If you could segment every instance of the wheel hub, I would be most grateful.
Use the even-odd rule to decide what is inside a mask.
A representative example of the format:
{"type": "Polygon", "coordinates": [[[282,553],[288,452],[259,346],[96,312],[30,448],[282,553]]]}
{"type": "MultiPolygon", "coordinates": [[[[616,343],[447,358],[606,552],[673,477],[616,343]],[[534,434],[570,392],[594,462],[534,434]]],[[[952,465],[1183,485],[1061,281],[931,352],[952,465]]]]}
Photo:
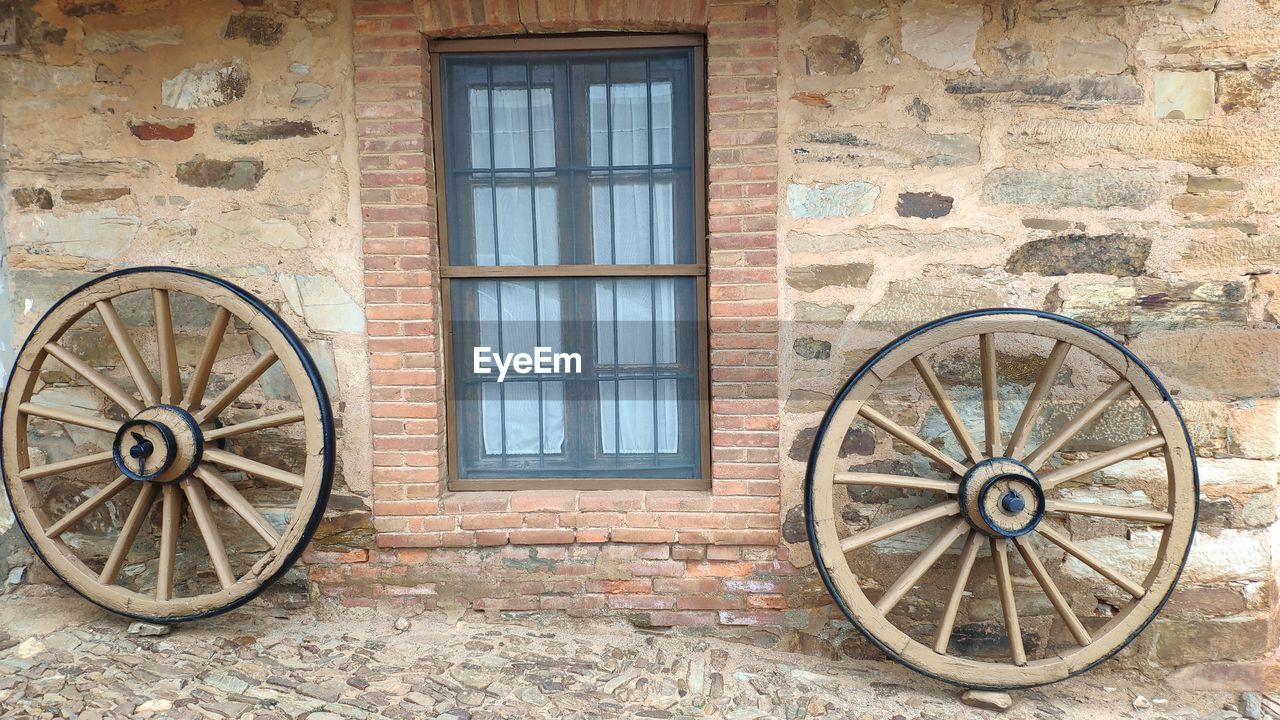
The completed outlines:
{"type": "Polygon", "coordinates": [[[1007,457],[997,457],[979,463],[971,468],[961,480],[958,496],[963,515],[975,529],[992,537],[1009,538],[1025,534],[1033,530],[1043,517],[1045,506],[1044,494],[1036,474],[1020,462],[1007,457]]]}
{"type": "Polygon", "coordinates": [[[199,464],[203,450],[202,433],[194,418],[183,409],[170,405],[156,405],[143,410],[122,425],[116,434],[112,449],[114,461],[120,472],[131,479],[142,482],[172,483],[189,476],[199,464]]]}

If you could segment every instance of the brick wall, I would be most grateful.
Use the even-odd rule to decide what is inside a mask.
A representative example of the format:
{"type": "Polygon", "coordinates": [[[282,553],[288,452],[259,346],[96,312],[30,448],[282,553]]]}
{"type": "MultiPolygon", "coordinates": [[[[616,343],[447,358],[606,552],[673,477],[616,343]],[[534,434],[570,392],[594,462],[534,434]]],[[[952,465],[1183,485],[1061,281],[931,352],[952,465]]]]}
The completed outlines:
{"type": "Polygon", "coordinates": [[[1228,389],[1213,379],[1219,365],[1178,359],[1171,348],[1209,331],[1229,348],[1274,347],[1274,287],[1264,269],[1275,257],[1255,239],[1272,229],[1273,179],[1235,181],[1274,152],[1240,127],[1275,125],[1263,54],[1233,27],[1251,22],[1239,4],[1177,0],[1166,7],[1123,2],[1115,8],[1040,0],[1013,2],[999,18],[974,5],[862,2],[848,12],[814,2],[355,3],[355,53],[373,412],[375,549],[324,547],[310,554],[312,579],[346,604],[417,604],[503,611],[564,610],[574,614],[618,613],[641,625],[737,627],[795,650],[877,656],[832,609],[811,565],[799,506],[803,469],[816,422],[837,387],[868,354],[901,331],[949,312],[978,306],[1017,305],[1066,312],[1126,337],[1174,384],[1216,485],[1207,491],[1212,508],[1183,583],[1165,615],[1124,656],[1131,665],[1175,668],[1174,681],[1190,687],[1257,687],[1276,671],[1258,642],[1189,647],[1184,638],[1231,631],[1266,640],[1276,629],[1275,528],[1275,381],[1252,376],[1228,389]],[[711,492],[448,492],[443,450],[435,221],[425,39],[583,30],[706,32],[708,46],[708,147],[713,469],[711,492]],[[1156,84],[1188,85],[1171,103],[1186,103],[1205,68],[1219,68],[1220,96],[1186,109],[1154,97],[1156,84]],[[1081,181],[1117,202],[1018,195],[1019,188],[1066,181],[1081,181]],[[1028,261],[1041,249],[1082,244],[1106,248],[1109,265],[1092,258],[1028,261]],[[835,217],[814,216],[806,203],[825,204],[830,191],[848,205],[835,217]],[[1195,122],[1216,126],[1236,140],[1219,146],[1196,133],[1195,122]],[[1267,566],[1214,562],[1227,546],[1267,566]],[[1159,233],[1124,208],[1142,202],[1159,233]],[[1178,23],[1200,26],[1208,39],[1188,39],[1178,23]],[[1113,29],[1116,12],[1131,20],[1123,32],[1113,29]],[[1230,598],[1231,609],[1211,609],[1212,598],[1230,598]],[[930,31],[945,20],[955,37],[930,31]]]}
{"type": "Polygon", "coordinates": [[[426,4],[419,19],[411,2],[356,2],[355,7],[355,78],[364,225],[365,275],[373,408],[373,506],[377,551],[321,550],[311,553],[313,579],[348,605],[394,602],[456,602],[478,609],[642,612],[635,621],[654,625],[779,624],[792,567],[779,551],[777,282],[776,15],[774,6],[749,2],[605,3],[426,4]],[[711,491],[530,491],[449,493],[445,479],[436,214],[424,45],[426,38],[619,29],[707,33],[712,467],[711,491]]]}

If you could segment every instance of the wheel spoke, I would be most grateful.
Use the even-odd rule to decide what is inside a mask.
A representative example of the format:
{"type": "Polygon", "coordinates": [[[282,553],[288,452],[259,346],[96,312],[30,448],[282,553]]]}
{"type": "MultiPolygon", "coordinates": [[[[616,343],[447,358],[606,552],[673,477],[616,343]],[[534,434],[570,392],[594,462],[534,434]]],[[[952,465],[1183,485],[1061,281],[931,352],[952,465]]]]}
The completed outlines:
{"type": "Polygon", "coordinates": [[[158,486],[152,483],[143,483],[141,489],[100,574],[99,581],[105,585],[113,585],[139,532],[151,509],[158,486]]]}
{"type": "Polygon", "coordinates": [[[968,528],[968,520],[959,518],[937,535],[931,543],[884,593],[876,603],[876,608],[883,614],[887,615],[926,572],[933,567],[941,556],[968,528]]]}
{"type": "Polygon", "coordinates": [[[932,396],[937,407],[943,415],[970,462],[975,464],[985,459],[965,425],[949,396],[927,359],[922,355],[913,358],[912,362],[932,396]]]}
{"type": "Polygon", "coordinates": [[[958,502],[951,501],[943,503],[912,513],[881,525],[850,536],[841,541],[841,549],[846,553],[917,527],[933,520],[960,513],[958,502]]]}
{"type": "Polygon", "coordinates": [[[999,414],[998,381],[994,335],[990,333],[984,333],[979,336],[985,428],[985,443],[987,455],[991,457],[1000,456],[1003,452],[999,414]]]}
{"type": "Polygon", "coordinates": [[[33,467],[20,471],[19,478],[23,480],[34,480],[82,468],[110,462],[114,459],[111,450],[98,453],[33,467]]]}
{"type": "Polygon", "coordinates": [[[1136,599],[1140,598],[1145,595],[1145,590],[1142,586],[1109,567],[1084,549],[1079,547],[1044,523],[1038,526],[1037,531],[1060,548],[1122,589],[1136,599]]]}
{"type": "Polygon", "coordinates": [[[961,554],[951,594],[938,627],[935,640],[934,651],[940,654],[946,654],[961,602],[982,541],[982,535],[975,530],[970,530],[961,554]]]}
{"type": "Polygon", "coordinates": [[[232,314],[226,308],[218,306],[215,311],[205,343],[182,402],[183,407],[191,411],[197,409],[202,402],[209,378],[232,314]]]}
{"type": "Polygon", "coordinates": [[[860,485],[942,492],[953,495],[957,493],[959,484],[953,481],[875,473],[853,472],[835,473],[834,484],[860,485]]]}
{"type": "Polygon", "coordinates": [[[1139,455],[1164,446],[1166,443],[1163,437],[1158,435],[1144,438],[1093,456],[1083,461],[1062,467],[1040,476],[1041,487],[1047,491],[1062,483],[1084,476],[1139,455]]]}
{"type": "Polygon", "coordinates": [[[74,525],[82,520],[133,482],[130,478],[121,475],[110,484],[67,513],[44,532],[49,538],[57,538],[74,525]]]}
{"type": "MultiPolygon", "coordinates": [[[[0,385],[9,414],[6,472],[13,489],[15,521],[35,543],[52,572],[67,579],[88,599],[112,612],[164,622],[225,612],[257,595],[296,560],[314,533],[326,498],[316,490],[334,474],[333,423],[314,365],[270,304],[210,274],[137,266],[85,284],[61,298],[35,323],[15,358],[12,382],[0,385]],[[251,443],[292,439],[308,446],[303,450],[254,452],[251,443]],[[281,402],[273,386],[302,379],[291,401],[281,402]],[[52,433],[62,438],[63,449],[47,448],[34,436],[52,433]]],[[[925,496],[911,510],[946,498],[916,490],[901,493],[925,496]]],[[[922,476],[944,478],[916,457],[922,476]]]]}
{"type": "Polygon", "coordinates": [[[1038,376],[1036,382],[1010,439],[1006,454],[1011,457],[1017,457],[1022,451],[1033,429],[1068,353],[1072,346],[1061,339],[1056,342],[1038,376]]]}
{"type": "Polygon", "coordinates": [[[221,586],[225,589],[235,584],[236,577],[233,571],[220,534],[217,528],[210,504],[203,485],[186,477],[180,483],[185,494],[190,512],[203,538],[209,556],[221,586]]]}
{"type": "Polygon", "coordinates": [[[197,422],[202,424],[211,420],[219,415],[222,411],[239,397],[242,392],[246,389],[277,361],[277,357],[273,351],[268,350],[247,372],[224,390],[221,394],[195,415],[197,422]]]}
{"type": "Polygon", "coordinates": [[[175,563],[181,513],[181,496],[178,487],[169,483],[163,486],[162,517],[162,524],[160,540],[160,553],[158,563],[156,597],[159,601],[170,601],[173,596],[175,563]]]}
{"type": "Polygon", "coordinates": [[[864,404],[859,410],[858,414],[890,435],[913,448],[922,454],[940,464],[945,466],[958,475],[963,475],[967,472],[967,468],[953,458],[934,447],[918,436],[872,408],[864,404]]]}
{"type": "Polygon", "coordinates": [[[169,292],[164,289],[153,289],[152,293],[157,339],[158,360],[160,366],[161,386],[160,401],[166,404],[174,404],[180,401],[182,394],[181,385],[169,292]]]}
{"type": "Polygon", "coordinates": [[[280,540],[279,534],[266,518],[261,515],[244,496],[235,489],[233,485],[214,468],[207,464],[203,464],[196,471],[196,475],[220,498],[235,512],[273,549],[277,546],[280,540]]]}
{"type": "Polygon", "coordinates": [[[1133,388],[1127,380],[1121,379],[1112,385],[1100,396],[1068,422],[1023,461],[1032,471],[1036,471],[1058,450],[1094,421],[1118,399],[1133,388]]]}
{"type": "Polygon", "coordinates": [[[1021,666],[1027,663],[1014,596],[1008,556],[1007,540],[991,538],[991,550],[999,594],[1002,606],[1011,655],[1014,664],[1021,666]]]}
{"type": "Polygon", "coordinates": [[[1091,643],[1092,639],[1053,581],[1039,558],[1024,535],[1014,538],[1014,542],[1025,563],[1078,644],[1083,647],[1091,643]]]}
{"type": "Polygon", "coordinates": [[[58,344],[51,342],[45,345],[44,350],[74,372],[82,377],[114,402],[130,416],[134,415],[141,411],[142,406],[135,397],[92,367],[58,344]]]}
{"type": "Polygon", "coordinates": [[[104,417],[87,415],[62,408],[43,405],[32,402],[24,402],[19,405],[18,410],[25,414],[83,427],[95,429],[114,434],[118,431],[122,423],[104,417]]]}
{"type": "Polygon", "coordinates": [[[100,300],[95,305],[145,403],[152,406],[158,402],[159,392],[155,379],[143,360],[133,340],[110,300],[100,300]]]}
{"type": "Polygon", "coordinates": [[[1173,518],[1171,514],[1163,511],[1113,506],[1096,503],[1084,503],[1055,500],[1049,500],[1046,504],[1046,511],[1073,514],[1078,514],[1125,520],[1146,524],[1167,525],[1172,523],[1173,518]]]}
{"type": "Polygon", "coordinates": [[[204,433],[205,442],[237,436],[248,433],[304,421],[305,413],[301,410],[275,414],[244,422],[212,429],[204,433]]]}
{"type": "Polygon", "coordinates": [[[214,449],[206,448],[202,456],[210,462],[230,467],[264,479],[275,481],[299,489],[304,486],[304,478],[288,471],[242,457],[233,453],[214,449]]]}

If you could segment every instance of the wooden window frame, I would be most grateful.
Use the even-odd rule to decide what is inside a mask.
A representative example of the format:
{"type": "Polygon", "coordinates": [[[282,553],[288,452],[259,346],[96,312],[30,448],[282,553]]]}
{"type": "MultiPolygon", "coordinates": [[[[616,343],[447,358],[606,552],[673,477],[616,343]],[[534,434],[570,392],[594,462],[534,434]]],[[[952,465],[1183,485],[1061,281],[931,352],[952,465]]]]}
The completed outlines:
{"type": "Polygon", "coordinates": [[[539,489],[620,490],[709,490],[711,486],[711,440],[710,365],[707,236],[707,109],[705,36],[695,34],[587,33],[570,35],[428,40],[431,110],[440,270],[442,312],[441,329],[444,372],[445,408],[446,484],[450,491],[520,490],[539,489]],[[693,109],[693,203],[695,262],[691,264],[615,265],[455,266],[449,264],[449,252],[441,60],[442,54],[469,53],[650,49],[690,47],[693,56],[690,81],[693,109]],[[454,278],[597,278],[650,276],[694,277],[696,281],[697,311],[699,430],[701,478],[532,478],[466,479],[453,476],[459,466],[454,387],[450,282],[454,278]]]}

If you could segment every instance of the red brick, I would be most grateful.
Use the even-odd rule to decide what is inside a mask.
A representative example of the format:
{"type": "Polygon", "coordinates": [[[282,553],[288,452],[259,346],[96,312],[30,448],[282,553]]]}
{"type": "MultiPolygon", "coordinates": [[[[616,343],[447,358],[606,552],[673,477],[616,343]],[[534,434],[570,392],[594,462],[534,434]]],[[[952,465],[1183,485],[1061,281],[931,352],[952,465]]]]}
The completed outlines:
{"type": "Polygon", "coordinates": [[[501,492],[473,492],[471,493],[455,493],[445,498],[443,502],[443,509],[445,513],[451,514],[460,513],[464,514],[506,512],[509,508],[509,493],[501,492]]]}
{"type": "Polygon", "coordinates": [[[606,529],[578,529],[576,533],[576,541],[579,543],[604,543],[608,541],[610,531],[606,529]]]}
{"type": "Polygon", "coordinates": [[[706,548],[706,558],[710,560],[731,561],[736,561],[742,559],[741,548],[730,546],[711,546],[706,548]]]}
{"type": "Polygon", "coordinates": [[[485,514],[463,515],[460,519],[460,524],[463,529],[472,530],[508,528],[518,528],[522,526],[523,516],[518,513],[487,513],[485,514]]]}
{"type": "Polygon", "coordinates": [[[578,507],[580,511],[627,511],[640,510],[644,508],[646,493],[639,491],[623,491],[584,491],[579,494],[578,507]]]}
{"type": "Polygon", "coordinates": [[[397,562],[405,564],[423,564],[427,562],[431,555],[430,551],[418,549],[402,549],[395,551],[394,555],[397,562]]]}
{"type": "Polygon", "coordinates": [[[678,538],[678,534],[673,530],[641,528],[623,528],[614,528],[611,533],[610,538],[613,542],[634,543],[666,543],[675,542],[678,538]]]}
{"type": "Polygon", "coordinates": [[[510,493],[511,497],[510,504],[511,510],[515,512],[554,511],[571,511],[577,509],[577,491],[571,490],[523,490],[510,493]]]}
{"type": "Polygon", "coordinates": [[[747,597],[747,604],[749,608],[768,609],[786,609],[787,605],[786,598],[781,595],[755,595],[747,597]]]}
{"type": "Polygon", "coordinates": [[[574,530],[559,529],[513,529],[508,534],[510,543],[517,545],[560,544],[574,542],[575,534],[574,530]]]}
{"type": "Polygon", "coordinates": [[[646,506],[648,510],[658,512],[671,511],[705,512],[711,509],[711,498],[706,492],[697,491],[693,492],[671,492],[667,493],[659,492],[651,493],[647,499],[646,506]]]}
{"type": "Polygon", "coordinates": [[[703,562],[701,563],[689,563],[687,567],[687,574],[691,576],[738,577],[749,575],[752,571],[753,567],[751,563],[743,562],[703,562]]]}
{"type": "Polygon", "coordinates": [[[636,550],[636,556],[638,559],[651,560],[665,560],[670,558],[671,554],[671,546],[666,544],[651,544],[638,546],[636,550]]]}
{"type": "Polygon", "coordinates": [[[633,575],[641,577],[678,577],[685,573],[685,563],[678,561],[637,561],[630,564],[630,570],[633,575]]]}
{"type": "Polygon", "coordinates": [[[686,546],[677,544],[671,547],[670,554],[672,559],[679,560],[703,560],[706,556],[706,547],[702,546],[686,546]]]}
{"type": "Polygon", "coordinates": [[[653,582],[653,592],[679,595],[694,594],[706,594],[723,592],[724,584],[720,579],[712,577],[687,577],[683,578],[655,578],[653,582]]]}
{"type": "Polygon", "coordinates": [[[586,587],[586,592],[611,594],[620,593],[651,593],[654,589],[654,581],[647,579],[634,579],[630,580],[587,580],[586,587]]]}
{"type": "Polygon", "coordinates": [[[621,594],[608,596],[608,605],[613,608],[622,609],[663,610],[672,609],[675,605],[675,598],[659,595],[640,595],[621,594]]]}
{"type": "Polygon", "coordinates": [[[507,544],[509,540],[509,532],[500,530],[477,530],[475,533],[475,541],[478,546],[494,546],[507,544]]]}
{"type": "Polygon", "coordinates": [[[747,606],[743,596],[734,594],[723,594],[719,595],[683,595],[676,597],[675,607],[684,610],[722,610],[745,609],[747,606]]]}

